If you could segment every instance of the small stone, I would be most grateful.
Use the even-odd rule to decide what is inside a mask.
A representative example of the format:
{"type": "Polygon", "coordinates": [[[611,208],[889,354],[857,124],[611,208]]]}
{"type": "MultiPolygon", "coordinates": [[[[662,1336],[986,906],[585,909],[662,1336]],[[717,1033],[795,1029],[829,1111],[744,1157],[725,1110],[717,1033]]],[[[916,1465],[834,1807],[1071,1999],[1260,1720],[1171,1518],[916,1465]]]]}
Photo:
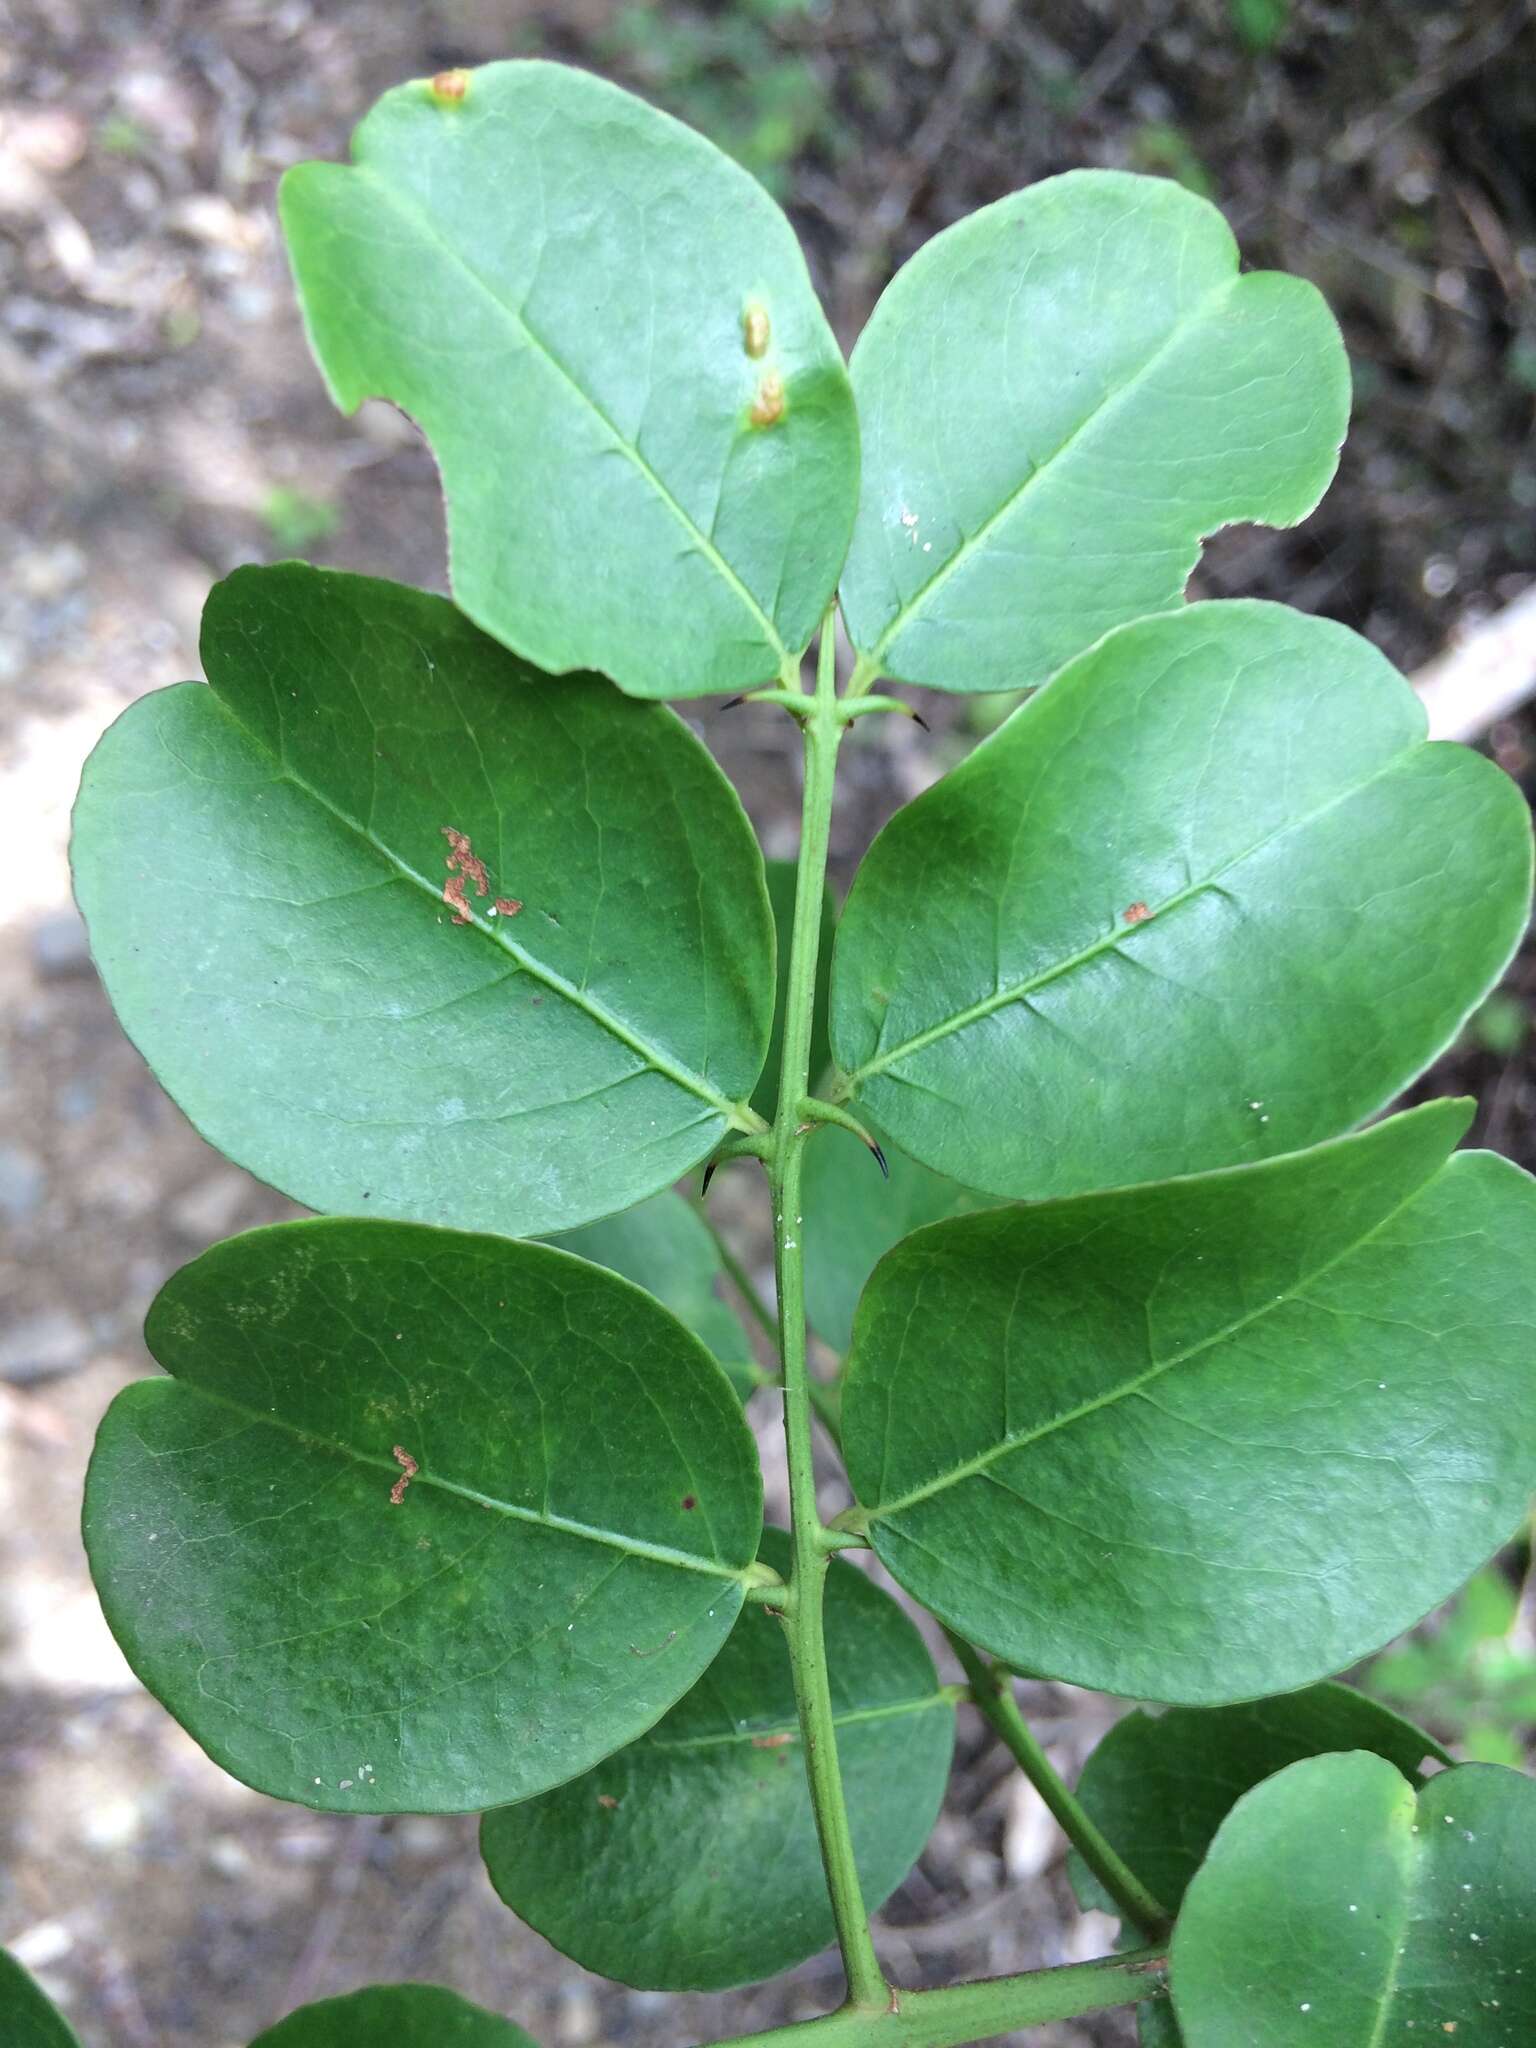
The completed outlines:
{"type": "Polygon", "coordinates": [[[92,965],[85,925],[78,912],[71,908],[64,908],[44,916],[33,928],[31,946],[34,969],[43,980],[61,980],[90,973],[92,965]]]}
{"type": "Polygon", "coordinates": [[[167,1219],[176,1232],[189,1240],[202,1244],[210,1243],[231,1234],[250,1185],[242,1174],[221,1169],[197,1182],[168,1204],[167,1219]]]}
{"type": "Polygon", "coordinates": [[[65,1311],[50,1310],[19,1321],[0,1335],[0,1378],[16,1385],[29,1385],[66,1374],[84,1364],[91,1350],[91,1334],[83,1322],[65,1311]]]}
{"type": "Polygon", "coordinates": [[[0,1215],[15,1226],[32,1215],[39,1205],[47,1182],[42,1162],[35,1154],[23,1147],[9,1144],[0,1144],[0,1215]]]}

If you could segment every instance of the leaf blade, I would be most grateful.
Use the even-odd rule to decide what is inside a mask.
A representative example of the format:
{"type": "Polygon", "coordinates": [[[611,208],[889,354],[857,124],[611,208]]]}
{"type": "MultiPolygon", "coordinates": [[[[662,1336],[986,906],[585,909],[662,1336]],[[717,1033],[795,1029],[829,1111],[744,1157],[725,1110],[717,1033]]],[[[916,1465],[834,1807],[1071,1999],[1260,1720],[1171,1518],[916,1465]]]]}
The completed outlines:
{"type": "Polygon", "coordinates": [[[300,2007],[254,2039],[249,2048],[440,2048],[535,2048],[529,2036],[513,2023],[472,2004],[447,1988],[414,1983],[399,1985],[375,1985],[300,2007]]]}
{"type": "Polygon", "coordinates": [[[853,354],[851,372],[864,426],[863,490],[842,592],[854,644],[877,672],[950,690],[1002,690],[1042,681],[1114,625],[1179,605],[1204,535],[1237,518],[1291,525],[1309,513],[1333,476],[1348,414],[1348,370],[1336,325],[1313,286],[1270,272],[1239,276],[1236,244],[1217,210],[1165,181],[1110,171],[1079,171],[1049,179],[975,213],[928,242],[889,286],[853,354]]]}
{"type": "Polygon", "coordinates": [[[329,1220],[274,1226],[219,1245],[169,1281],[149,1315],[147,1340],[174,1377],[125,1389],[103,1419],[87,1483],[84,1533],[106,1617],[136,1672],[220,1764],[258,1789],[327,1811],[463,1811],[548,1788],[647,1727],[712,1659],[740,1606],[760,1520],[760,1482],[751,1438],[722,1370],[656,1302],[624,1281],[553,1249],[402,1224],[329,1220]]]}
{"type": "Polygon", "coordinates": [[[350,411],[366,396],[388,396],[420,421],[439,458],[449,506],[451,575],[457,602],[488,631],[545,669],[597,668],[642,697],[747,689],[778,676],[809,641],[836,580],[852,523],[858,436],[846,374],[787,221],[755,181],[701,137],[602,80],[558,66],[514,61],[468,72],[462,99],[445,106],[424,80],[387,93],[353,136],[353,166],[305,165],[285,176],[279,202],[309,338],[336,401],[350,411]],[[479,400],[488,381],[498,396],[490,415],[479,400]]]}
{"type": "Polygon", "coordinates": [[[1486,1153],[1442,1163],[1466,1119],[1464,1107],[1441,1102],[1289,1160],[1102,1196],[986,1213],[928,1227],[887,1257],[864,1293],[843,1395],[844,1456],[877,1552],[904,1588],[961,1633],[1026,1671],[1171,1704],[1213,1706],[1305,1685],[1387,1641],[1451,1592],[1516,1525],[1533,1478],[1536,1400],[1515,1333],[1536,1323],[1529,1264],[1520,1251],[1536,1199],[1527,1177],[1486,1153]],[[1016,1571],[1019,1553],[1034,1561],[1029,1584],[1016,1571]]]}
{"type": "Polygon", "coordinates": [[[188,684],[142,699],[107,733],[85,770],[72,845],[76,888],[105,982],[128,1032],[191,1119],[230,1156],[312,1208],[384,1213],[529,1236],[573,1226],[665,1188],[732,1127],[745,1128],[771,1017],[772,921],[755,840],[733,792],[696,741],[663,707],[637,705],[595,679],[555,682],[523,667],[438,599],[368,579],[292,566],[237,572],[210,597],[203,645],[212,687],[188,684]]]}

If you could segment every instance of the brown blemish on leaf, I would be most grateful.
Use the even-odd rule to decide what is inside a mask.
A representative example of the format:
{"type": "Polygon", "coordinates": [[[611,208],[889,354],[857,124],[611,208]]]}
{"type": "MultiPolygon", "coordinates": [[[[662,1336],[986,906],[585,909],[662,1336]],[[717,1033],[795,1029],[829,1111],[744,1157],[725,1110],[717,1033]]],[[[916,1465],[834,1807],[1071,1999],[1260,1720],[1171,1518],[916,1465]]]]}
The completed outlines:
{"type": "Polygon", "coordinates": [[[451,826],[441,827],[450,849],[446,864],[450,871],[457,869],[465,880],[473,884],[477,895],[485,896],[489,886],[485,865],[473,852],[470,838],[451,826]]]}
{"type": "Polygon", "coordinates": [[[682,1497],[681,1506],[685,1511],[690,1511],[696,1508],[697,1504],[696,1496],[690,1494],[682,1497]]]}
{"type": "Polygon", "coordinates": [[[1122,914],[1124,922],[1130,925],[1136,925],[1149,919],[1153,914],[1145,902],[1137,901],[1126,908],[1122,914]]]}
{"type": "Polygon", "coordinates": [[[443,901],[456,912],[451,922],[456,925],[465,925],[472,922],[472,912],[465,895],[463,877],[452,874],[444,885],[443,901]]]}
{"type": "Polygon", "coordinates": [[[761,379],[755,399],[749,411],[749,419],[753,425],[761,428],[776,424],[783,416],[785,409],[785,392],[783,380],[778,371],[770,370],[761,379]]]}
{"type": "Polygon", "coordinates": [[[772,1734],[751,1737],[751,1747],[763,1750],[780,1750],[792,1742],[794,1736],[788,1731],[781,1731],[772,1734]]]}
{"type": "Polygon", "coordinates": [[[503,916],[509,917],[517,915],[523,907],[522,900],[499,897],[495,899],[493,907],[494,913],[503,916]]]}
{"type": "Polygon", "coordinates": [[[402,1468],[402,1475],[392,1486],[390,1494],[390,1503],[397,1506],[403,1504],[405,1492],[411,1480],[419,1471],[418,1462],[400,1446],[396,1445],[391,1453],[402,1468]]]}
{"type": "Polygon", "coordinates": [[[430,93],[439,104],[455,105],[463,102],[469,89],[470,75],[465,69],[450,69],[438,73],[430,81],[430,93]]]}
{"type": "Polygon", "coordinates": [[[597,1804],[606,1810],[612,1811],[618,1809],[620,1802],[615,1796],[601,1792],[597,1797],[597,1804]]]}
{"type": "Polygon", "coordinates": [[[746,308],[743,315],[743,338],[745,350],[749,357],[759,359],[766,353],[771,336],[771,326],[767,309],[758,302],[752,302],[746,308]]]}
{"type": "Polygon", "coordinates": [[[673,1628],[661,1642],[648,1649],[642,1649],[632,1644],[629,1646],[631,1654],[639,1658],[647,1658],[658,1654],[667,1647],[676,1639],[677,1630],[673,1628]]]}

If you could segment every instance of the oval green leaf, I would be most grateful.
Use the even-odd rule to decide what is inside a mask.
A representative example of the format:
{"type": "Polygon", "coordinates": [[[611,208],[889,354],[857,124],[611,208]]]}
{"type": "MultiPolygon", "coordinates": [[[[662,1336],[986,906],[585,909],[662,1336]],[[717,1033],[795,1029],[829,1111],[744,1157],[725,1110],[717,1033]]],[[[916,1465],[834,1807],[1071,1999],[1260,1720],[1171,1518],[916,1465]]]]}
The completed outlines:
{"type": "MultiPolygon", "coordinates": [[[[1384,1758],[1416,1785],[1426,1757],[1448,1765],[1453,1758],[1433,1737],[1345,1684],[1324,1683],[1290,1694],[1217,1709],[1178,1708],[1156,1715],[1137,1709],[1120,1720],[1088,1758],[1076,1787],[1079,1801],[1136,1874],[1173,1914],[1223,1821],[1241,1795],[1296,1761],[1331,1752],[1362,1750],[1384,1758]]],[[[1079,1903],[1116,1915],[1120,1910],[1073,1851],[1068,1863],[1079,1903]]]]}
{"type": "Polygon", "coordinates": [[[209,597],[202,646],[211,688],[189,683],[142,698],[109,730],[85,769],[72,842],[76,889],[104,981],[128,1033],[197,1128],[230,1157],[312,1209],[394,1216],[527,1236],[567,1229],[657,1192],[699,1162],[729,1129],[758,1126],[745,1101],[759,1076],[772,1018],[773,935],[760,854],[735,794],[699,742],[665,706],[636,704],[597,678],[554,680],[527,669],[438,598],[370,579],[290,565],[238,571],[209,597]]]}
{"type": "Polygon", "coordinates": [[[1385,2044],[1454,2040],[1454,2048],[1521,2048],[1536,2036],[1536,1781],[1499,1766],[1467,1765],[1437,1775],[1418,1793],[1382,1758],[1359,1752],[1300,1761],[1245,1795],[1229,1815],[1191,1885],[1172,1940],[1170,1981],[1187,2048],[1383,2048],[1385,2044]]]}
{"type": "Polygon", "coordinates": [[[135,1672],[219,1764],[254,1788],[316,1808],[348,1812],[469,1811],[546,1791],[642,1733],[701,1675],[731,1631],[755,1557],[762,1505],[755,1445],[726,1377],[697,1340],[639,1288],[548,1247],[400,1224],[333,1219],[273,1226],[225,1242],[174,1275],[151,1308],[145,1337],[171,1378],[141,1382],[120,1393],[102,1422],[87,1481],[83,1534],[104,1612],[135,1672]]]}
{"type": "Polygon", "coordinates": [[[887,1255],[864,1292],[844,1384],[842,1449],[877,1552],[906,1590],[958,1632],[1023,1670],[1105,1691],[1178,1704],[1217,1705],[1307,1685],[1381,1646],[1446,1597],[1519,1525],[1536,1482],[1535,1272],[1536,1182],[1490,1153],[1445,1157],[1468,1121],[1466,1104],[1434,1103],[1344,1140],[1262,1166],[1038,1207],[995,1210],[928,1227],[887,1255]]]}
{"type": "Polygon", "coordinates": [[[560,66],[516,61],[456,74],[453,94],[422,79],[385,94],[354,134],[352,167],[307,163],[284,176],[279,205],[308,335],[334,401],[349,413],[366,397],[390,398],[420,423],[438,459],[447,502],[452,586],[459,605],[490,634],[547,671],[595,668],[644,698],[743,690],[792,673],[832,593],[847,547],[857,494],[858,430],[847,375],[787,220],[755,180],[699,135],[596,77],[560,66]]]}
{"type": "Polygon", "coordinates": [[[870,1153],[845,1133],[827,1127],[807,1149],[803,1171],[804,1268],[807,1315],[816,1333],[835,1350],[845,1353],[851,1345],[855,1309],[869,1276],[885,1253],[918,1227],[995,1204],[996,1198],[967,1189],[917,1164],[887,1140],[884,1145],[890,1179],[883,1179],[870,1153]]]}
{"type": "Polygon", "coordinates": [[[668,1191],[622,1213],[554,1239],[558,1247],[613,1272],[647,1290],[710,1349],[725,1370],[739,1397],[745,1400],[757,1383],[753,1354],[743,1326],[714,1290],[723,1270],[715,1243],[706,1224],[680,1195],[668,1191]]]}
{"type": "Polygon", "coordinates": [[[1342,338],[1322,298],[1309,283],[1276,273],[1239,274],[1237,245],[1217,209],[1168,181],[1109,171],[1078,171],[1044,181],[976,212],[929,241],[888,286],[852,356],[852,374],[863,434],[862,496],[841,595],[854,646],[881,673],[954,691],[1001,691],[1037,684],[1115,625],[1179,605],[1204,536],[1235,519],[1290,526],[1312,510],[1333,476],[1349,413],[1349,376],[1342,338]]]}
{"type": "Polygon", "coordinates": [[[832,1043],[849,1094],[923,1164],[1001,1196],[1038,1199],[1198,1172],[1286,1153],[1338,1134],[1387,1103],[1450,1039],[1505,966],[1524,929],[1531,898],[1531,826],[1520,790],[1491,763],[1458,746],[1426,742],[1425,712],[1409,686],[1371,646],[1341,626],[1263,603],[1208,603],[1121,629],[1058,676],[959,767],[886,826],[857,875],[840,923],[833,973],[832,1043]]]}
{"type": "Polygon", "coordinates": [[[7,2048],[81,2048],[76,2035],[26,1970],[7,1953],[0,1949],[0,2014],[3,2018],[3,2038],[7,2048]]]}
{"type": "Polygon", "coordinates": [[[421,1983],[370,1987],[302,2007],[254,2039],[249,2048],[536,2048],[530,2037],[513,2023],[472,2004],[450,1990],[421,1983]]]}
{"type": "MultiPolygon", "coordinates": [[[[511,1909],[582,1966],[641,1988],[711,1990],[761,1980],[797,1964],[829,1944],[835,1933],[808,1792],[791,1674],[780,1621],[757,1605],[747,1606],[707,1675],[650,1733],[577,1780],[540,1799],[486,1815],[481,1846],[494,1885],[511,1909]]],[[[954,1714],[918,1632],[896,1604],[856,1568],[834,1560],[826,1588],[826,1640],[839,1755],[863,1897],[870,1911],[884,1902],[914,1863],[939,1813],[953,1748],[954,1714]]],[[[782,1531],[765,1530],[761,1557],[784,1575],[790,1570],[790,1543],[782,1531]]]]}

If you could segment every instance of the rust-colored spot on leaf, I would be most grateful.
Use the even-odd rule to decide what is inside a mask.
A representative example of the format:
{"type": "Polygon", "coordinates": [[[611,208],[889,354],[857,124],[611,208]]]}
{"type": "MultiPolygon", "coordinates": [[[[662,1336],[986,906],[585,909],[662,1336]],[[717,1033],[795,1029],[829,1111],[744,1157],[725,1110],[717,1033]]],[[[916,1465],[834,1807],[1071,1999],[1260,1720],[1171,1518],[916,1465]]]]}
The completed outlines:
{"type": "Polygon", "coordinates": [[[1122,914],[1125,923],[1135,925],[1148,920],[1153,914],[1145,902],[1138,901],[1128,906],[1122,914]]]}
{"type": "Polygon", "coordinates": [[[473,883],[477,895],[483,896],[487,893],[489,884],[484,863],[474,854],[469,837],[450,825],[440,828],[448,841],[450,850],[446,863],[450,871],[457,869],[467,882],[473,883]]]}
{"type": "Polygon", "coordinates": [[[681,1506],[685,1511],[690,1511],[696,1508],[697,1504],[696,1496],[690,1494],[682,1497],[681,1506]]]}
{"type": "Polygon", "coordinates": [[[783,380],[778,371],[770,370],[761,379],[755,399],[749,411],[749,418],[754,426],[765,427],[775,424],[782,418],[785,410],[785,392],[783,380]]]}
{"type": "Polygon", "coordinates": [[[766,353],[771,336],[771,324],[766,308],[758,302],[752,302],[746,308],[743,315],[743,341],[747,355],[758,360],[766,353]]]}
{"type": "Polygon", "coordinates": [[[452,105],[461,103],[466,97],[470,83],[470,73],[463,69],[450,69],[439,72],[430,80],[430,92],[437,103],[452,105]]]}
{"type": "Polygon", "coordinates": [[[495,899],[493,908],[495,913],[504,916],[509,917],[517,915],[523,907],[522,900],[499,897],[495,899]]]}
{"type": "Polygon", "coordinates": [[[472,921],[472,912],[465,895],[463,878],[456,874],[450,876],[444,886],[443,900],[455,913],[452,922],[456,925],[466,925],[472,921]]]}
{"type": "Polygon", "coordinates": [[[776,1750],[784,1748],[794,1739],[790,1731],[780,1731],[776,1733],[751,1737],[751,1747],[763,1750],[776,1750]]]}
{"type": "Polygon", "coordinates": [[[419,1471],[418,1463],[409,1453],[397,1444],[391,1453],[402,1468],[402,1475],[393,1485],[390,1494],[390,1503],[397,1506],[403,1504],[405,1492],[411,1480],[419,1471]]]}
{"type": "Polygon", "coordinates": [[[615,1796],[601,1792],[597,1797],[597,1802],[603,1809],[611,1811],[618,1809],[620,1802],[615,1796]]]}

